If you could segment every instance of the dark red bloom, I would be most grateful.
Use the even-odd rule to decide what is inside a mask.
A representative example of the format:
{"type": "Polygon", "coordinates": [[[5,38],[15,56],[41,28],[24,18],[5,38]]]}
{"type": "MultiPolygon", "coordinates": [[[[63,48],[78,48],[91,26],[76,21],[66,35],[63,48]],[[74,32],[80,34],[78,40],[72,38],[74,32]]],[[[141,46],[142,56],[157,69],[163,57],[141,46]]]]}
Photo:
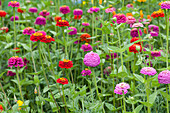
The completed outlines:
{"type": "Polygon", "coordinates": [[[12,50],[19,50],[14,52],[18,53],[20,52],[20,48],[17,47],[12,50]]]}
{"type": "Polygon", "coordinates": [[[19,13],[23,13],[25,11],[20,8],[18,8],[17,11],[19,13]]]}
{"type": "Polygon", "coordinates": [[[60,78],[55,81],[58,83],[60,83],[64,85],[64,84],[68,84],[68,80],[65,78],[60,78]]]}
{"type": "Polygon", "coordinates": [[[55,41],[55,39],[50,36],[47,36],[46,34],[45,38],[44,38],[41,40],[39,41],[46,43],[52,43],[50,42],[55,41]]]}
{"type": "Polygon", "coordinates": [[[23,58],[24,64],[25,67],[26,65],[25,69],[27,69],[27,63],[30,63],[28,62],[30,61],[25,58],[23,58]]]}
{"type": "Polygon", "coordinates": [[[133,45],[129,47],[129,52],[139,53],[138,52],[138,51],[141,52],[142,50],[142,48],[140,44],[133,44],[133,45]]]}
{"type": "Polygon", "coordinates": [[[61,18],[63,17],[57,16],[54,18],[57,23],[58,21],[63,19],[61,18]]]}
{"type": "Polygon", "coordinates": [[[30,36],[30,40],[33,41],[40,41],[46,38],[45,35],[41,34],[43,33],[37,32],[35,33],[30,36]]]}
{"type": "Polygon", "coordinates": [[[7,76],[13,76],[17,74],[11,71],[8,71],[7,74],[7,76]]]}
{"type": "Polygon", "coordinates": [[[79,20],[81,19],[81,15],[76,15],[75,14],[74,19],[79,20]]]}
{"type": "Polygon", "coordinates": [[[7,13],[5,11],[1,10],[0,11],[0,17],[5,17],[7,13]]]}
{"type": "Polygon", "coordinates": [[[10,30],[6,27],[2,27],[1,29],[0,27],[0,30],[4,30],[3,31],[2,33],[6,33],[10,30]]]}
{"type": "Polygon", "coordinates": [[[81,37],[80,35],[81,41],[86,41],[87,43],[91,41],[91,39],[87,39],[91,37],[88,33],[84,33],[86,34],[82,34],[81,37]]]}
{"type": "MultiPolygon", "coordinates": [[[[130,43],[132,43],[138,40],[141,40],[139,38],[133,37],[130,41],[130,43]]],[[[142,44],[139,42],[137,43],[135,44],[142,44]]]]}
{"type": "Polygon", "coordinates": [[[68,26],[69,26],[69,22],[65,20],[59,20],[56,25],[57,26],[61,27],[68,26]]]}
{"type": "Polygon", "coordinates": [[[72,61],[64,59],[63,61],[59,61],[59,67],[62,68],[66,68],[67,69],[73,67],[73,65],[72,61]]]}
{"type": "Polygon", "coordinates": [[[3,110],[3,108],[1,104],[0,106],[0,112],[4,111],[3,110]]]}

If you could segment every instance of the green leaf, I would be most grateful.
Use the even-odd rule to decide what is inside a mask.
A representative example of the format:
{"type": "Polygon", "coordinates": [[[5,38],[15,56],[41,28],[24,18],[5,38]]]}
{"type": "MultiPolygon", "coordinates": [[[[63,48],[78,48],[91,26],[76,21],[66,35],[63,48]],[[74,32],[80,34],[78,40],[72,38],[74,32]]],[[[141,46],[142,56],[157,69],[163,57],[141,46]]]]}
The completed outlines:
{"type": "Polygon", "coordinates": [[[115,111],[116,109],[113,105],[109,103],[105,103],[106,107],[111,111],[115,111]]]}
{"type": "Polygon", "coordinates": [[[145,82],[145,80],[141,75],[135,74],[134,75],[137,79],[139,81],[143,83],[145,82]]]}
{"type": "Polygon", "coordinates": [[[6,71],[2,72],[0,75],[0,79],[2,77],[5,72],[6,74],[6,71]]]}
{"type": "Polygon", "coordinates": [[[155,92],[149,96],[149,103],[152,104],[154,103],[157,96],[157,92],[155,92]]]}
{"type": "Polygon", "coordinates": [[[168,99],[170,102],[170,95],[163,91],[160,91],[160,92],[164,98],[168,99]]]}
{"type": "Polygon", "coordinates": [[[142,111],[143,105],[140,105],[135,108],[135,113],[140,113],[141,109],[142,111]]]}
{"type": "Polygon", "coordinates": [[[43,89],[43,93],[45,93],[49,90],[48,86],[47,86],[43,89]]]}
{"type": "Polygon", "coordinates": [[[21,46],[23,46],[24,49],[28,51],[31,51],[30,47],[29,47],[25,44],[21,43],[20,42],[21,46]]]}

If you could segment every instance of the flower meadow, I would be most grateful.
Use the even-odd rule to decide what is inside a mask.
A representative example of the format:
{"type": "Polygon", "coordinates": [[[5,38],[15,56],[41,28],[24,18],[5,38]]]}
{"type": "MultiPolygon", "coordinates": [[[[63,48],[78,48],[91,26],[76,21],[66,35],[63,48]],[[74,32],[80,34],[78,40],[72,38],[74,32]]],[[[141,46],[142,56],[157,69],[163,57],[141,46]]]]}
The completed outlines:
{"type": "Polygon", "coordinates": [[[170,50],[169,45],[170,1],[148,0],[20,0],[16,1],[0,0],[0,59],[0,112],[5,113],[170,113],[170,68],[169,64],[170,60],[169,55],[170,50]]]}

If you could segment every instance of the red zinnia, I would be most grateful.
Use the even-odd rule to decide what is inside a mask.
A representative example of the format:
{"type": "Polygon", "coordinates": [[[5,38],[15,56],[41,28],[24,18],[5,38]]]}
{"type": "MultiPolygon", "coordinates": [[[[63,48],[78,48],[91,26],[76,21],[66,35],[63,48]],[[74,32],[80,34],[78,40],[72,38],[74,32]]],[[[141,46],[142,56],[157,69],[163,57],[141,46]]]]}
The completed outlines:
{"type": "Polygon", "coordinates": [[[91,41],[91,39],[87,39],[91,37],[88,33],[84,33],[86,34],[82,34],[81,37],[80,35],[81,41],[86,41],[87,43],[91,41]]]}
{"type": "Polygon", "coordinates": [[[41,40],[39,41],[46,43],[52,43],[50,42],[55,41],[55,39],[50,36],[47,36],[46,34],[45,38],[44,38],[41,40]]]}
{"type": "Polygon", "coordinates": [[[0,106],[0,112],[4,111],[3,110],[3,108],[1,104],[0,106]]]}
{"type": "Polygon", "coordinates": [[[76,15],[75,14],[74,19],[80,20],[81,19],[81,15],[76,15]]]}
{"type": "Polygon", "coordinates": [[[56,27],[57,26],[61,27],[68,26],[69,26],[69,22],[65,20],[61,20],[57,21],[56,27]]]}
{"type": "Polygon", "coordinates": [[[3,33],[7,33],[9,29],[7,27],[3,27],[1,28],[0,29],[1,30],[3,30],[2,34],[3,33]]]}
{"type": "Polygon", "coordinates": [[[62,68],[66,68],[67,69],[73,67],[73,65],[72,61],[64,59],[63,61],[59,61],[59,67],[62,68]]]}
{"type": "Polygon", "coordinates": [[[18,8],[17,11],[19,13],[23,13],[25,11],[20,8],[18,8]]]}
{"type": "Polygon", "coordinates": [[[43,33],[37,32],[35,33],[30,36],[30,40],[33,41],[40,41],[44,39],[45,39],[45,35],[41,34],[43,33]]]}
{"type": "Polygon", "coordinates": [[[151,17],[156,18],[160,17],[164,17],[164,13],[163,10],[159,9],[158,11],[154,11],[151,15],[151,17]]]}
{"type": "Polygon", "coordinates": [[[60,19],[61,20],[63,19],[59,16],[57,16],[54,18],[57,23],[60,19]]]}
{"type": "Polygon", "coordinates": [[[64,84],[68,84],[68,80],[65,78],[60,78],[55,81],[58,83],[60,83],[64,85],[64,84]]]}
{"type": "MultiPolygon", "coordinates": [[[[132,43],[138,40],[141,40],[139,38],[133,37],[130,41],[130,43],[132,43]]],[[[139,42],[137,43],[135,44],[142,44],[139,42]]]]}
{"type": "Polygon", "coordinates": [[[17,47],[12,50],[17,50],[19,51],[14,51],[17,53],[19,53],[20,52],[20,48],[17,47]],[[19,50],[18,50],[18,49],[19,49],[19,50]]]}
{"type": "Polygon", "coordinates": [[[5,17],[7,13],[5,11],[1,10],[0,11],[0,17],[5,17]]]}
{"type": "Polygon", "coordinates": [[[142,48],[140,44],[133,44],[133,45],[129,47],[129,52],[139,53],[138,52],[138,51],[141,52],[142,50],[142,48]]]}

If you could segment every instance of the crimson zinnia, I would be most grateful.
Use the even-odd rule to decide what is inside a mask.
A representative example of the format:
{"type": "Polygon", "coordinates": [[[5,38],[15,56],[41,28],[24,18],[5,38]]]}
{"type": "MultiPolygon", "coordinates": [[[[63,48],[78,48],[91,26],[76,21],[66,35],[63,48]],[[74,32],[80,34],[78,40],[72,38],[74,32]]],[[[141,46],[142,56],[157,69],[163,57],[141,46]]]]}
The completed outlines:
{"type": "Polygon", "coordinates": [[[68,26],[69,26],[69,22],[65,20],[61,20],[57,21],[56,27],[57,26],[61,27],[68,26]]]}
{"type": "Polygon", "coordinates": [[[68,80],[67,79],[62,77],[62,78],[57,79],[56,82],[59,83],[60,83],[64,85],[64,84],[68,84],[68,80]]]}
{"type": "Polygon", "coordinates": [[[30,40],[33,41],[40,41],[44,39],[45,39],[45,35],[41,34],[43,33],[37,32],[35,33],[30,36],[30,40]]]}
{"type": "Polygon", "coordinates": [[[7,13],[5,11],[1,10],[0,11],[0,17],[5,17],[7,13]]]}
{"type": "Polygon", "coordinates": [[[64,59],[63,61],[59,61],[59,67],[62,68],[66,68],[67,69],[73,67],[73,65],[72,61],[71,61],[67,59],[68,60],[64,59]]]}

